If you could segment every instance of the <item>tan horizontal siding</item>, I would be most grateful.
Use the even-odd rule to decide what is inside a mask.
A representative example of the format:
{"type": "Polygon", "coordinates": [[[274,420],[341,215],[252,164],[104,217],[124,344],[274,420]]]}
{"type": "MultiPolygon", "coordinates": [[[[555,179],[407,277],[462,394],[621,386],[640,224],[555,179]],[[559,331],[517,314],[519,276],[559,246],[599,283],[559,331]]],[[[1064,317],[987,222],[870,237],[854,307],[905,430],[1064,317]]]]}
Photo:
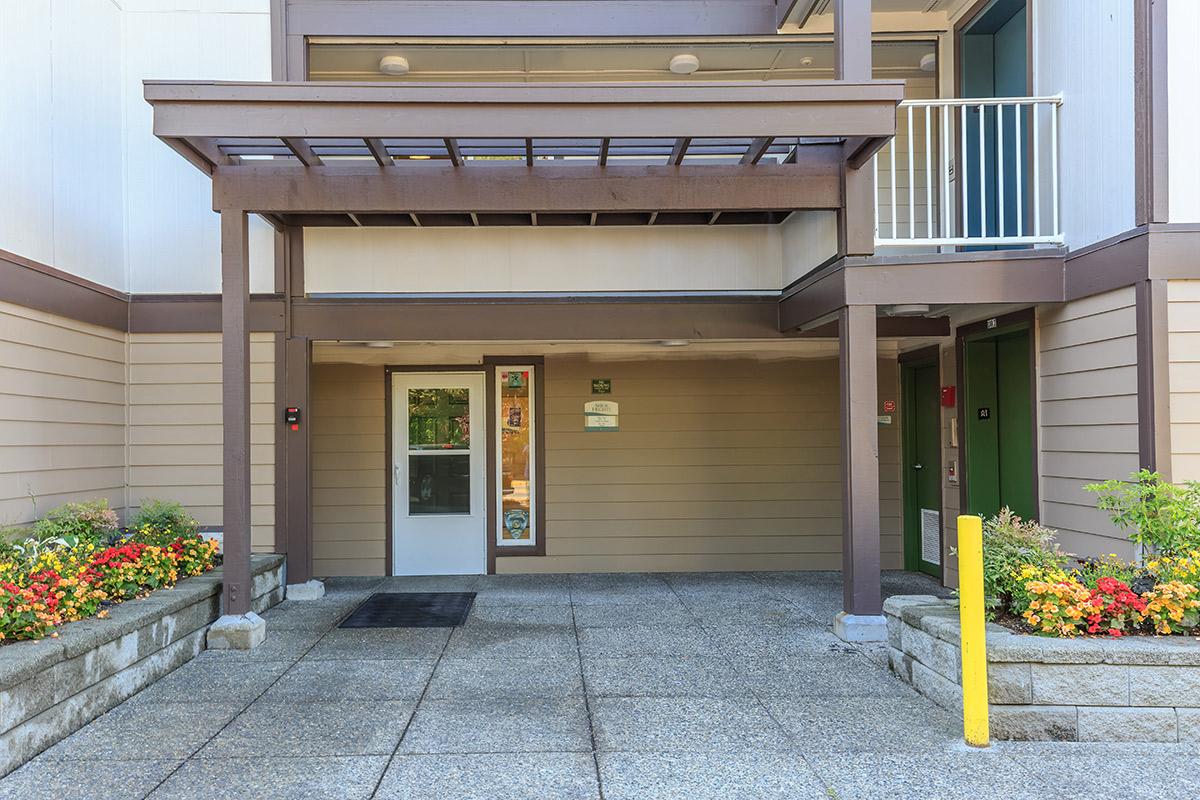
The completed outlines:
{"type": "MultiPolygon", "coordinates": [[[[580,357],[548,358],[544,376],[546,396],[546,556],[542,558],[497,558],[498,572],[556,572],[837,569],[841,560],[841,509],[838,365],[834,359],[694,359],[592,362],[580,357]],[[612,399],[620,404],[618,433],[583,432],[583,404],[591,399],[590,382],[595,376],[613,379],[612,399]]],[[[880,426],[882,545],[885,567],[899,567],[902,561],[899,519],[899,425],[880,426]]],[[[895,360],[882,360],[879,380],[887,397],[896,397],[898,373],[895,360]]]]}
{"type": "MultiPolygon", "coordinates": [[[[145,497],[165,498],[183,503],[204,526],[222,525],[222,482],[223,468],[221,390],[221,335],[195,332],[191,334],[130,334],[129,351],[129,495],[132,506],[145,497]]],[[[270,551],[275,548],[274,441],[275,432],[274,335],[269,333],[251,334],[251,532],[254,551],[270,551]]]]}
{"type": "Polygon", "coordinates": [[[1042,523],[1059,531],[1059,540],[1064,549],[1084,556],[1115,552],[1128,557],[1134,553],[1126,535],[1112,524],[1107,514],[1096,509],[1096,497],[1083,489],[1084,485],[1113,478],[1125,478],[1139,466],[1137,376],[1137,337],[1133,287],[1128,287],[1040,310],[1038,333],[1039,365],[1040,484],[1042,523]]]}
{"type": "Polygon", "coordinates": [[[1168,337],[1171,444],[1172,456],[1171,471],[1172,479],[1176,481],[1200,481],[1200,280],[1174,280],[1168,282],[1168,337]]]}
{"type": "Polygon", "coordinates": [[[0,526],[27,524],[61,503],[103,497],[120,511],[125,505],[125,333],[0,301],[0,526]]]}
{"type": "Polygon", "coordinates": [[[322,576],[384,574],[385,561],[387,469],[385,463],[384,368],[376,366],[317,364],[313,366],[311,396],[313,541],[314,574],[322,576]]]}

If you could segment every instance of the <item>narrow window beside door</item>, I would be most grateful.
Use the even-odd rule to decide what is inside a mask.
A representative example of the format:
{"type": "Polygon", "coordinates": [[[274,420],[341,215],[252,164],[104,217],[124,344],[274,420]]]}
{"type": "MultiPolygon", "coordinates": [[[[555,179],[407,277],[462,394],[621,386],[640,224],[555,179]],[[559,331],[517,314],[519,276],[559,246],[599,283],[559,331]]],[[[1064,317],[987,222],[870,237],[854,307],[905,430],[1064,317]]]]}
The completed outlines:
{"type": "Polygon", "coordinates": [[[532,366],[505,366],[496,369],[497,427],[497,484],[499,489],[496,540],[499,547],[536,545],[535,506],[535,448],[533,418],[534,371],[532,366]]]}

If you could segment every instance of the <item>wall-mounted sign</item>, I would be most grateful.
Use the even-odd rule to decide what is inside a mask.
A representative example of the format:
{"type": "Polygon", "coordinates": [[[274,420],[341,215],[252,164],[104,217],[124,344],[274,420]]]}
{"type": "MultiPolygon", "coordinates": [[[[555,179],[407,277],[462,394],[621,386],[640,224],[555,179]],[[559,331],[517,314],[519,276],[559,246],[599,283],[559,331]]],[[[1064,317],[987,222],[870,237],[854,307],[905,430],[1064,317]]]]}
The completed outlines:
{"type": "Polygon", "coordinates": [[[980,420],[985,420],[990,419],[990,408],[986,407],[982,407],[977,409],[977,418],[980,420]]]}
{"type": "Polygon", "coordinates": [[[886,400],[882,403],[884,414],[891,414],[896,412],[897,405],[895,400],[886,400]]]}
{"type": "Polygon", "coordinates": [[[892,415],[878,415],[878,423],[881,424],[888,425],[892,424],[892,415]]]}
{"type": "Polygon", "coordinates": [[[614,401],[591,401],[584,404],[585,426],[584,431],[600,431],[604,432],[617,431],[619,427],[619,404],[614,401]]]}
{"type": "Polygon", "coordinates": [[[612,390],[612,380],[609,378],[593,378],[591,382],[591,394],[610,394],[612,390]]]}

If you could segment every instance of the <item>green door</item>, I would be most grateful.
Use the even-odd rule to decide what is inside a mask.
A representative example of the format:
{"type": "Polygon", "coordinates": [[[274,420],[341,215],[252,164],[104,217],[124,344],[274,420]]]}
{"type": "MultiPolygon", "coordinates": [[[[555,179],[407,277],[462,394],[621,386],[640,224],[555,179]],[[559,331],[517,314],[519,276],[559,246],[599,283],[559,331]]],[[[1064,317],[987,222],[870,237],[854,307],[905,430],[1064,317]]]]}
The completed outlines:
{"type": "Polygon", "coordinates": [[[965,390],[964,413],[967,513],[991,516],[1006,506],[1025,519],[1035,518],[1034,489],[1030,333],[1027,326],[1019,329],[967,340],[964,344],[964,366],[965,390]]]}
{"type": "Polygon", "coordinates": [[[940,379],[936,360],[905,365],[902,374],[903,396],[904,540],[905,568],[941,578],[941,488],[940,379]]]}

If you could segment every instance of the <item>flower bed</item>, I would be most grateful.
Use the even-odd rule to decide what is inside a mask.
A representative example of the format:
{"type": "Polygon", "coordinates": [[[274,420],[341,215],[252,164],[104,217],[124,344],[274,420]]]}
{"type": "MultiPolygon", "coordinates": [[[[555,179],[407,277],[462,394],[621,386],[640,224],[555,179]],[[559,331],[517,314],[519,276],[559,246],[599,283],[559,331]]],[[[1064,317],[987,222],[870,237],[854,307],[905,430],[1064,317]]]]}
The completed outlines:
{"type": "Polygon", "coordinates": [[[1127,482],[1112,481],[1087,487],[1100,495],[1099,507],[1113,512],[1113,522],[1130,530],[1130,538],[1144,553],[1143,563],[1124,562],[1115,555],[1077,561],[1056,547],[1054,531],[1020,519],[1006,509],[984,524],[984,588],[989,617],[1015,630],[1053,637],[1153,635],[1200,635],[1200,484],[1177,486],[1162,481],[1158,474],[1142,471],[1127,482]]]}
{"type": "Polygon", "coordinates": [[[49,513],[29,534],[8,532],[0,543],[0,645],[15,641],[56,636],[56,629],[64,623],[95,616],[105,617],[112,605],[175,584],[181,577],[201,575],[215,565],[218,542],[201,538],[195,521],[176,505],[150,501],[143,505],[130,530],[118,530],[116,515],[103,500],[89,503],[69,504],[49,513]]]}
{"type": "MultiPolygon", "coordinates": [[[[1146,636],[1057,638],[1016,632],[997,624],[988,624],[986,634],[990,734],[996,739],[1031,740],[1200,743],[1200,639],[1177,636],[1146,636]]],[[[892,596],[883,604],[888,626],[891,671],[930,699],[957,715],[962,713],[961,663],[959,610],[954,603],[931,596],[892,596]]]]}

